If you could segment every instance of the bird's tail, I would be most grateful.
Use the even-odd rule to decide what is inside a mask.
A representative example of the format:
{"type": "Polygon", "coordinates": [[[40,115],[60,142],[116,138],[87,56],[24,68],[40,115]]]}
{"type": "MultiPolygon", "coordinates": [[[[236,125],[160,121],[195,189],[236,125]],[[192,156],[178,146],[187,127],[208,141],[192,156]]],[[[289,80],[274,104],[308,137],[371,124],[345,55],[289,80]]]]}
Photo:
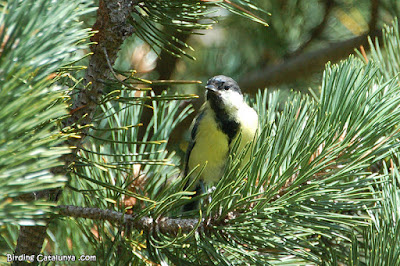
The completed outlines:
{"type": "MultiPolygon", "coordinates": [[[[201,195],[203,191],[204,185],[202,180],[200,180],[197,184],[194,191],[197,193],[193,196],[191,201],[183,206],[183,211],[185,212],[194,210],[198,208],[198,205],[199,201],[196,196],[201,195]]],[[[187,189],[190,182],[188,180],[185,185],[185,190],[187,189]]]]}

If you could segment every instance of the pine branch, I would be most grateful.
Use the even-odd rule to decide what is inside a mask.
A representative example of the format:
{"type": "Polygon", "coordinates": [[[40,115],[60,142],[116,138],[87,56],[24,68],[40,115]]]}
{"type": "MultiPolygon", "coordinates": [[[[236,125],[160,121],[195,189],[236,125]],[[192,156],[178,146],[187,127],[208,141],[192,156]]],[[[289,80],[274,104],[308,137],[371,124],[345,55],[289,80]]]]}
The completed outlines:
{"type": "MultiPolygon", "coordinates": [[[[128,18],[137,1],[128,0],[112,1],[107,1],[101,0],[99,3],[99,8],[97,12],[97,19],[93,27],[93,31],[99,31],[90,40],[96,43],[91,46],[93,54],[90,59],[85,78],[85,84],[90,84],[89,88],[81,91],[74,101],[71,108],[71,116],[65,121],[64,127],[77,126],[77,124],[84,126],[92,123],[94,112],[98,106],[98,102],[103,92],[105,85],[101,80],[106,80],[110,77],[111,71],[109,67],[109,62],[112,66],[117,58],[117,54],[124,40],[133,34],[134,30],[132,25],[128,23],[128,18]]],[[[80,130],[82,138],[76,139],[70,139],[69,143],[72,147],[76,147],[76,152],[80,148],[89,128],[80,130]]],[[[66,166],[74,161],[73,156],[65,158],[66,166]]]]}
{"type": "MultiPolygon", "coordinates": [[[[61,134],[54,123],[67,114],[66,105],[60,100],[64,92],[56,83],[59,77],[56,72],[64,65],[80,58],[74,53],[88,46],[84,42],[76,43],[88,37],[89,31],[76,24],[76,18],[90,11],[89,5],[81,1],[72,3],[65,1],[58,1],[56,6],[46,0],[38,1],[9,1],[2,3],[0,19],[0,40],[1,46],[0,66],[0,88],[2,129],[0,131],[0,177],[2,181],[0,192],[0,221],[2,233],[9,230],[9,225],[21,225],[15,254],[39,254],[46,231],[45,227],[26,225],[42,225],[46,223],[54,203],[47,201],[37,201],[45,194],[42,190],[56,191],[67,183],[65,176],[52,173],[48,170],[61,164],[59,158],[71,150],[63,146],[66,136],[61,134]],[[54,23],[55,16],[59,19],[58,23],[54,23]]],[[[14,239],[8,246],[7,253],[11,253],[15,244],[14,239]]]]}
{"type": "Polygon", "coordinates": [[[390,166],[383,162],[382,165],[382,170],[388,178],[385,182],[378,184],[376,188],[381,192],[379,195],[380,201],[378,201],[376,207],[368,211],[371,218],[371,224],[362,230],[362,237],[358,237],[354,234],[352,242],[352,250],[348,265],[360,265],[361,260],[367,265],[400,265],[400,226],[399,222],[400,214],[400,209],[398,208],[400,201],[400,191],[399,153],[391,154],[389,161],[390,166]]]}
{"type": "MultiPolygon", "coordinates": [[[[372,64],[365,65],[359,60],[350,59],[337,66],[328,65],[324,76],[320,101],[314,101],[296,94],[284,108],[283,112],[278,111],[278,95],[274,96],[267,102],[268,94],[258,94],[257,107],[263,127],[255,144],[252,160],[243,169],[239,159],[246,151],[234,155],[224,175],[210,195],[211,201],[201,206],[205,220],[170,219],[158,217],[172,217],[187,199],[187,192],[181,190],[184,182],[169,175],[163,176],[164,168],[148,168],[121,179],[117,170],[89,167],[78,170],[96,180],[98,187],[90,183],[81,185],[80,189],[88,191],[92,197],[84,202],[88,206],[100,206],[103,210],[69,206],[61,214],[98,219],[105,219],[135,229],[130,239],[119,241],[118,245],[133,243],[146,243],[146,250],[141,254],[148,254],[157,263],[161,261],[194,263],[201,260],[210,263],[225,263],[231,259],[242,262],[279,260],[290,254],[307,261],[320,263],[328,258],[325,245],[337,251],[344,249],[338,260],[346,260],[346,249],[350,244],[347,236],[358,226],[368,225],[365,209],[374,206],[373,192],[370,188],[377,183],[377,177],[365,171],[365,167],[375,160],[385,157],[390,149],[399,147],[393,140],[400,134],[392,127],[397,123],[399,99],[397,81],[392,81],[386,84],[377,83],[377,70],[372,64]],[[137,212],[133,216],[104,209],[112,208],[107,200],[113,200],[119,204],[126,194],[121,188],[137,177],[150,173],[144,188],[136,191],[153,202],[137,198],[132,205],[137,212]],[[381,136],[394,137],[382,140],[381,136]],[[182,245],[191,245],[183,250],[182,245]],[[141,229],[148,234],[140,234],[141,229]]],[[[159,130],[154,138],[167,137],[169,125],[175,115],[169,108],[177,109],[176,103],[155,102],[155,118],[151,124],[159,130]]],[[[151,152],[147,147],[123,145],[123,141],[130,141],[136,132],[132,130],[131,134],[115,134],[112,140],[121,145],[108,147],[100,143],[93,143],[93,150],[115,154],[134,151],[151,152]]],[[[85,221],[78,221],[87,231],[94,226],[103,243],[116,243],[116,237],[121,237],[121,227],[109,223],[85,221]]],[[[138,113],[139,108],[132,108],[126,112],[104,119],[111,126],[138,123],[132,113],[138,113]]],[[[93,160],[109,162],[112,158],[94,154],[87,157],[93,160]]],[[[108,103],[103,108],[113,114],[122,107],[108,103]]],[[[73,205],[80,205],[79,200],[71,199],[73,205]]],[[[126,252],[131,255],[131,247],[126,252]]],[[[239,151],[232,149],[233,154],[239,151]]],[[[99,245],[95,239],[95,247],[99,245]]]]}
{"type": "MultiPolygon", "coordinates": [[[[80,148],[89,128],[83,126],[92,123],[93,116],[104,88],[104,84],[99,80],[107,80],[110,74],[110,70],[104,50],[107,51],[109,61],[113,64],[116,60],[117,54],[124,40],[133,33],[133,26],[129,24],[127,18],[132,10],[133,6],[136,2],[131,0],[111,1],[105,1],[101,0],[97,14],[97,20],[92,29],[99,32],[90,39],[96,43],[91,46],[93,54],[90,60],[85,79],[85,84],[90,85],[81,91],[73,103],[70,117],[64,121],[64,127],[71,127],[81,134],[82,138],[71,138],[67,141],[70,147],[76,147],[73,153],[64,156],[63,159],[66,165],[53,168],[52,174],[66,174],[68,166],[72,164],[75,160],[76,153],[80,148]]],[[[47,226],[34,226],[29,228],[25,227],[21,227],[15,254],[38,254],[44,241],[47,226]],[[36,245],[31,245],[33,241],[36,245]]],[[[50,190],[41,193],[52,200],[57,201],[60,190],[50,190]]],[[[27,262],[21,262],[22,265],[27,262]]]]}
{"type": "Polygon", "coordinates": [[[136,217],[136,216],[106,209],[82,207],[67,205],[61,205],[57,207],[60,215],[78,218],[83,218],[95,220],[104,220],[121,225],[122,228],[129,229],[143,230],[147,232],[154,230],[158,231],[164,234],[169,234],[176,237],[178,234],[204,230],[206,224],[204,219],[200,220],[196,219],[184,219],[163,217],[156,220],[150,217],[136,217]]]}

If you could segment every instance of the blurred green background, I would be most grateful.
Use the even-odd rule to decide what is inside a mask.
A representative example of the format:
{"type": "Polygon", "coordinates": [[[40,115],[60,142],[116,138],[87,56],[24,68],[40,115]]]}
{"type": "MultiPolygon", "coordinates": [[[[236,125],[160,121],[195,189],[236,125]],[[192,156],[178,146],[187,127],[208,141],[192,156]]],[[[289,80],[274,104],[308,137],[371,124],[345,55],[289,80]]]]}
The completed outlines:
{"type": "MultiPolygon", "coordinates": [[[[195,50],[185,49],[188,54],[195,57],[194,61],[185,56],[175,59],[167,53],[162,53],[161,49],[151,50],[149,46],[137,37],[133,37],[125,43],[115,67],[125,70],[134,69],[143,77],[151,79],[174,79],[197,80],[205,81],[216,74],[222,74],[230,76],[237,80],[242,86],[242,90],[246,91],[246,84],[253,89],[249,77],[304,54],[320,50],[370,32],[374,35],[374,31],[381,28],[385,24],[390,24],[396,14],[399,14],[399,2],[391,0],[380,1],[372,0],[278,0],[262,1],[258,0],[252,2],[267,11],[271,14],[250,11],[268,23],[268,27],[247,20],[222,8],[215,8],[212,15],[218,14],[218,22],[210,29],[193,32],[193,34],[173,33],[175,37],[189,44],[195,50]],[[169,76],[165,76],[167,70],[163,68],[168,68],[169,76]]],[[[264,86],[283,89],[292,88],[296,90],[307,90],[308,84],[318,84],[323,67],[317,67],[296,78],[288,77],[272,84],[265,82],[264,86]]],[[[202,86],[188,86],[171,87],[186,92],[198,89],[202,86]]],[[[329,60],[336,61],[346,56],[341,55],[339,46],[336,57],[328,58],[325,63],[329,60]]],[[[357,44],[353,48],[360,48],[357,44]]]]}

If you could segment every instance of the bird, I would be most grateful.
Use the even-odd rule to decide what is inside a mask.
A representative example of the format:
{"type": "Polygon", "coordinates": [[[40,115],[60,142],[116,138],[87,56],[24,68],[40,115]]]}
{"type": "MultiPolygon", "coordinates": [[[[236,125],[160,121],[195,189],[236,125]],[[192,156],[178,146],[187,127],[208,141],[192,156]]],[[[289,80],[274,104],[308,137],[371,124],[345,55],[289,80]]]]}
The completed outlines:
{"type": "MultiPolygon", "coordinates": [[[[196,167],[197,167],[192,176],[197,176],[200,170],[205,167],[200,177],[200,181],[197,185],[195,191],[200,194],[204,188],[204,184],[214,184],[223,176],[226,164],[232,147],[239,135],[241,135],[241,140],[238,148],[239,152],[246,145],[253,140],[258,128],[258,117],[257,112],[246,103],[240,88],[237,82],[231,78],[223,75],[217,75],[208,80],[205,94],[205,101],[191,125],[191,131],[189,144],[185,156],[184,177],[196,167]]],[[[196,203],[184,205],[184,210],[189,210],[194,209],[196,203]]],[[[247,152],[242,162],[242,166],[249,160],[250,152],[247,152]]]]}

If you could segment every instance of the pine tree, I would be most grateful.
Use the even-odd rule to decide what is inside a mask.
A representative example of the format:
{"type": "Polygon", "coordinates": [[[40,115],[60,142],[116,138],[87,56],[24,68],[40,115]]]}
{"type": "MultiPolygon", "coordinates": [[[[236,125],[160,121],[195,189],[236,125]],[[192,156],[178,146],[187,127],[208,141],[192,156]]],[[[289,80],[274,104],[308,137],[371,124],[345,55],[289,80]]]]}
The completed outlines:
{"type": "Polygon", "coordinates": [[[96,255],[96,263],[103,264],[225,265],[236,264],[259,265],[273,264],[294,265],[318,264],[335,265],[400,265],[399,192],[399,144],[400,86],[398,81],[400,49],[400,39],[397,20],[383,31],[382,48],[378,40],[370,40],[371,54],[360,53],[336,64],[326,64],[320,90],[310,95],[293,92],[285,103],[279,91],[260,90],[252,102],[260,117],[258,134],[253,143],[241,151],[234,145],[224,175],[213,190],[195,198],[202,201],[200,209],[182,214],[182,206],[192,200],[193,192],[184,189],[184,183],[198,179],[192,172],[186,177],[180,176],[181,158],[167,148],[167,142],[174,128],[193,111],[190,106],[182,107],[181,100],[196,98],[194,94],[179,94],[169,91],[153,92],[154,86],[196,83],[189,80],[178,81],[148,80],[137,76],[134,71],[125,71],[114,67],[121,45],[133,34],[148,42],[157,53],[191,57],[184,48],[189,46],[175,35],[193,34],[196,30],[210,28],[216,18],[212,8],[223,8],[249,19],[248,23],[266,24],[263,10],[247,1],[99,1],[96,20],[90,32],[80,21],[96,9],[91,2],[84,1],[24,1],[15,0],[1,4],[0,29],[0,122],[0,179],[0,247],[3,261],[7,260],[6,254],[56,254],[75,255],[78,260],[82,254],[96,255]],[[142,124],[142,114],[150,109],[153,113],[147,124],[142,124]],[[248,149],[253,158],[242,168],[241,162],[248,149]],[[140,127],[146,128],[140,137],[140,127]]]}

